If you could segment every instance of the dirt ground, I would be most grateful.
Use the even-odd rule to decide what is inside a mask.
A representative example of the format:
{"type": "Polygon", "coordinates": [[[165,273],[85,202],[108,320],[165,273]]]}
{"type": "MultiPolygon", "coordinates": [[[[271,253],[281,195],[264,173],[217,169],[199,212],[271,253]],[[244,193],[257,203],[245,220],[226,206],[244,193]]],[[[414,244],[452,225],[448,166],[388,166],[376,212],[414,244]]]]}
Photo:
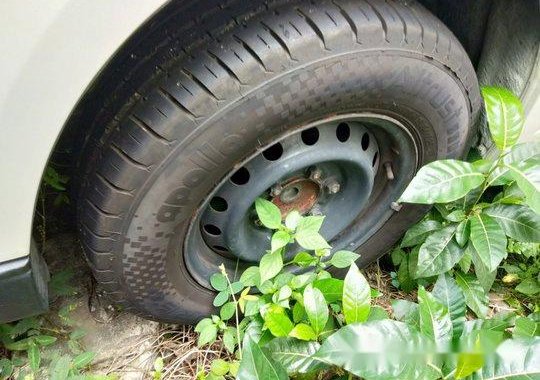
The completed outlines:
{"type": "MultiPolygon", "coordinates": [[[[200,349],[196,346],[196,335],[190,326],[163,324],[143,319],[126,312],[120,311],[109,303],[93,279],[83,258],[80,244],[74,234],[62,234],[49,239],[44,247],[45,257],[52,274],[68,269],[74,270],[73,284],[76,288],[76,295],[69,297],[62,297],[52,300],[50,312],[44,318],[53,325],[58,318],[58,310],[68,304],[74,306],[70,316],[74,328],[83,328],[87,333],[82,341],[84,349],[98,353],[91,368],[91,374],[115,374],[121,379],[135,380],[152,378],[151,374],[156,358],[162,357],[165,363],[162,379],[194,379],[200,370],[209,368],[210,362],[216,357],[228,356],[219,342],[210,348],[200,349]]],[[[373,264],[364,271],[372,287],[377,288],[382,295],[374,302],[391,313],[390,300],[395,299],[415,299],[417,294],[408,294],[397,291],[392,285],[389,273],[382,271],[378,265],[373,264]]],[[[506,304],[492,294],[492,310],[508,309],[506,304]]]]}

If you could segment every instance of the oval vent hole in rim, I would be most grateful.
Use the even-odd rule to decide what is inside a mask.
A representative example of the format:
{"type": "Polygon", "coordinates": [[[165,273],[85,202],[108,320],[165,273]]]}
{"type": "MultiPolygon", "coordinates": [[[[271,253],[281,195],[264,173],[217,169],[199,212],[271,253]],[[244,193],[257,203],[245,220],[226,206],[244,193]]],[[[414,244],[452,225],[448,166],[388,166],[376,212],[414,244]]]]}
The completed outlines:
{"type": "Polygon", "coordinates": [[[277,143],[266,149],[263,153],[263,155],[267,160],[272,161],[278,160],[282,155],[283,153],[283,147],[281,143],[277,143]]]}
{"type": "Polygon", "coordinates": [[[370,142],[370,138],[368,134],[369,133],[364,133],[361,140],[361,144],[362,148],[364,151],[368,149],[370,142]]]}
{"type": "Polygon", "coordinates": [[[373,158],[372,162],[372,166],[375,167],[377,162],[378,156],[378,152],[376,152],[373,158]]]}
{"type": "Polygon", "coordinates": [[[337,128],[336,131],[336,136],[339,142],[345,142],[349,139],[350,135],[350,128],[348,124],[346,123],[340,123],[337,128]]]}
{"type": "Polygon", "coordinates": [[[249,171],[244,167],[243,167],[239,169],[232,175],[231,180],[234,184],[240,185],[244,185],[245,184],[249,181],[250,175],[249,171]]]}
{"type": "Polygon", "coordinates": [[[228,249],[222,246],[216,245],[214,245],[213,248],[214,249],[221,252],[226,253],[230,252],[229,251],[228,249]]]}
{"type": "Polygon", "coordinates": [[[217,236],[221,235],[221,231],[220,228],[212,224],[207,224],[203,227],[206,232],[212,235],[217,236]]]}
{"type": "Polygon", "coordinates": [[[227,201],[223,198],[218,196],[216,196],[211,199],[210,203],[210,207],[214,210],[219,212],[223,212],[227,210],[228,209],[228,205],[227,201]]]}
{"type": "Polygon", "coordinates": [[[308,129],[301,132],[301,138],[304,143],[309,146],[313,145],[318,142],[319,136],[319,131],[317,128],[313,127],[308,129]]]}

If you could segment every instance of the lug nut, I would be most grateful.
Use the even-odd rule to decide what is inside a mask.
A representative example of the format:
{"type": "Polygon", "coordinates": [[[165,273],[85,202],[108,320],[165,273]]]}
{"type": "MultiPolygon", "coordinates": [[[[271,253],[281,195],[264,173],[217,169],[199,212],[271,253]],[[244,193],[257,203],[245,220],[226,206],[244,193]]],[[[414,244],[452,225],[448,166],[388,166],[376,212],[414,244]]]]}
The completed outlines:
{"type": "Polygon", "coordinates": [[[316,168],[311,169],[310,174],[310,179],[317,181],[321,179],[322,175],[322,174],[321,170],[315,167],[316,168]]]}
{"type": "Polygon", "coordinates": [[[395,177],[393,171],[392,166],[390,162],[386,162],[384,165],[384,167],[386,172],[386,176],[389,181],[393,180],[395,177]]]}
{"type": "Polygon", "coordinates": [[[322,211],[319,204],[315,204],[310,211],[310,215],[315,216],[320,216],[322,215],[322,211]]]}
{"type": "Polygon", "coordinates": [[[339,192],[340,190],[340,185],[337,181],[333,180],[326,184],[327,189],[330,194],[335,194],[339,192]]]}
{"type": "Polygon", "coordinates": [[[270,193],[270,194],[272,197],[276,197],[280,195],[283,189],[281,185],[282,184],[277,184],[273,186],[272,187],[270,193]]]}

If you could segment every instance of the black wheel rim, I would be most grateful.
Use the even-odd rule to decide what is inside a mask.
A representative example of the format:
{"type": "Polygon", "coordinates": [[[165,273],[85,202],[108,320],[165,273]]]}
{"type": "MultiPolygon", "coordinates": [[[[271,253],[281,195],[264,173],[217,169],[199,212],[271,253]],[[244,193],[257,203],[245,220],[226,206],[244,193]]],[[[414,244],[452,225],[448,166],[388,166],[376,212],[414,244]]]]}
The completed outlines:
{"type": "MultiPolygon", "coordinates": [[[[191,221],[184,247],[184,261],[189,272],[198,283],[208,288],[211,275],[221,263],[234,275],[250,265],[255,265],[270,246],[271,231],[260,226],[253,205],[257,196],[273,201],[281,210],[283,216],[294,209],[305,215],[326,215],[321,234],[337,249],[355,249],[376,232],[392,215],[397,209],[395,202],[416,170],[419,157],[415,140],[402,123],[397,120],[383,115],[367,114],[331,117],[302,127],[274,139],[233,168],[206,198],[191,221]]],[[[301,248],[293,246],[286,251],[286,257],[290,260],[301,248]]]]}

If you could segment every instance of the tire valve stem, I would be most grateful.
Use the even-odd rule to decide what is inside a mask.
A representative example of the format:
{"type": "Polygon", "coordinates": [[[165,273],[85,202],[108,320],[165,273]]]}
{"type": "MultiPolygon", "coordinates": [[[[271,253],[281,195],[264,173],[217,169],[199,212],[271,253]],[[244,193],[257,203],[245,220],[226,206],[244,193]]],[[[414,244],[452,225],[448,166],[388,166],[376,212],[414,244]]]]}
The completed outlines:
{"type": "Polygon", "coordinates": [[[387,180],[391,181],[392,180],[395,178],[393,171],[391,162],[386,162],[384,165],[384,166],[386,173],[387,180]]]}
{"type": "Polygon", "coordinates": [[[392,202],[390,206],[391,209],[397,212],[398,212],[402,209],[403,205],[397,202],[392,202]]]}

